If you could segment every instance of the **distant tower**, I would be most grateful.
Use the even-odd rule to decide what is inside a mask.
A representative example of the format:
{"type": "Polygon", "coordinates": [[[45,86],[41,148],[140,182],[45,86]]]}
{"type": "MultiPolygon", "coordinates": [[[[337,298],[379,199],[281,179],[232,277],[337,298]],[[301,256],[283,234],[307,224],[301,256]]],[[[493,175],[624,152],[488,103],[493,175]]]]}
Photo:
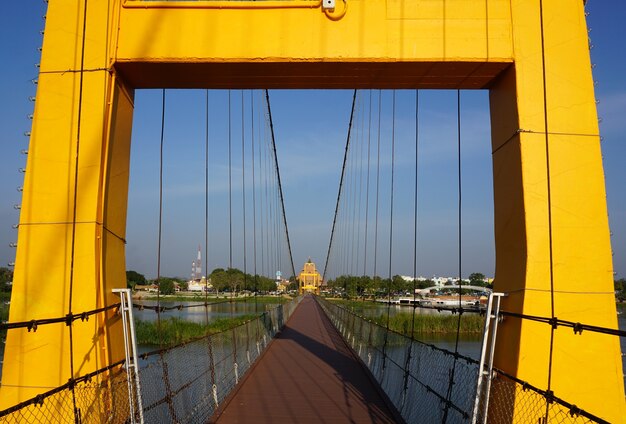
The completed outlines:
{"type": "Polygon", "coordinates": [[[195,280],[201,280],[202,276],[202,262],[201,247],[199,244],[198,249],[198,253],[197,258],[195,262],[195,280]]]}
{"type": "Polygon", "coordinates": [[[196,268],[195,261],[192,261],[191,278],[191,279],[193,282],[196,278],[196,268]]]}

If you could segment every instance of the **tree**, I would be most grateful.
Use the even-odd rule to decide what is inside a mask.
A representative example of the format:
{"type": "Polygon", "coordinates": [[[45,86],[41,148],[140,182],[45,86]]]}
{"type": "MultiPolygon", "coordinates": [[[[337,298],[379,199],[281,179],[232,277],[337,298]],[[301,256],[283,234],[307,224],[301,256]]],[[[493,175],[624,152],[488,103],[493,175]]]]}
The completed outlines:
{"type": "Polygon", "coordinates": [[[163,276],[160,280],[159,285],[159,289],[161,294],[166,295],[170,295],[175,293],[175,289],[174,280],[170,278],[164,277],[163,276]]]}
{"type": "Polygon", "coordinates": [[[469,275],[470,285],[478,286],[482,286],[483,287],[487,285],[486,278],[484,274],[480,273],[473,273],[469,275]]]}
{"type": "Polygon", "coordinates": [[[127,270],[126,273],[127,283],[127,287],[130,288],[135,289],[133,288],[137,285],[147,285],[147,281],[144,275],[132,270],[127,270]]]}
{"type": "Polygon", "coordinates": [[[13,272],[9,269],[4,267],[0,267],[0,291],[7,291],[5,292],[11,291],[12,286],[8,284],[8,283],[12,282],[13,276],[13,272]]]}
{"type": "Polygon", "coordinates": [[[621,302],[626,300],[626,279],[622,278],[623,279],[616,280],[615,283],[615,294],[617,299],[621,302]]]}
{"type": "Polygon", "coordinates": [[[225,270],[221,268],[216,268],[211,272],[210,276],[211,283],[214,289],[219,292],[223,290],[228,287],[228,276],[225,270]]]}

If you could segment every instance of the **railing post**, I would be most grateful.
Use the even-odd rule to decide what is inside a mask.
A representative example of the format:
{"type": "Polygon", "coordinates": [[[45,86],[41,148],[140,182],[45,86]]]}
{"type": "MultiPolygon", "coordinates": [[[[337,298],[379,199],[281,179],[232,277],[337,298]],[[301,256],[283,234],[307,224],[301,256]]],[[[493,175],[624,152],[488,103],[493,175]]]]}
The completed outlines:
{"type": "Polygon", "coordinates": [[[486,386],[483,397],[484,401],[481,423],[486,423],[492,374],[493,370],[493,360],[497,331],[501,298],[506,295],[502,293],[491,292],[488,299],[481,352],[478,370],[478,375],[474,405],[472,416],[472,424],[478,423],[481,395],[483,388],[483,380],[487,376],[486,386]],[[493,328],[491,332],[491,340],[489,337],[492,321],[493,319],[493,328]],[[495,308],[493,304],[495,299],[495,308]]]}
{"type": "Polygon", "coordinates": [[[125,353],[125,359],[129,398],[129,411],[132,423],[136,423],[135,399],[134,392],[136,393],[138,414],[139,416],[139,423],[144,424],[143,411],[139,373],[139,369],[137,361],[137,356],[136,339],[134,325],[131,291],[128,289],[113,289],[112,291],[120,296],[120,311],[122,318],[125,353]],[[134,372],[134,380],[135,390],[133,391],[133,374],[134,372]]]}

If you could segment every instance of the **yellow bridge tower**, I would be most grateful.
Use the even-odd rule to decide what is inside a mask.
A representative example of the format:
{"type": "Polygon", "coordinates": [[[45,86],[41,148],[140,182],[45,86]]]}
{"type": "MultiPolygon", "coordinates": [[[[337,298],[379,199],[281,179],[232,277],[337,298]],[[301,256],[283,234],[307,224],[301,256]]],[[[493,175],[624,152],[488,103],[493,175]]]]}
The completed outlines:
{"type": "MultiPolygon", "coordinates": [[[[20,217],[10,322],[68,315],[106,307],[119,301],[111,289],[125,287],[125,242],[131,132],[135,88],[343,88],[488,89],[490,93],[493,162],[496,269],[494,289],[508,294],[501,307],[509,312],[617,328],[610,241],[600,143],[583,0],[336,0],[335,10],[326,10],[322,0],[242,1],[53,0],[49,3],[20,217]]],[[[586,331],[581,334],[533,321],[508,318],[499,326],[495,366],[617,424],[626,422],[622,365],[618,338],[586,331]]],[[[39,395],[42,387],[54,387],[123,359],[121,319],[110,309],[85,322],[43,326],[34,333],[25,328],[8,331],[0,391],[0,409],[39,395]]],[[[524,412],[526,422],[542,422],[546,411],[522,411],[516,404],[520,392],[492,394],[508,400],[513,423],[524,412]]],[[[84,410],[83,422],[103,422],[107,410],[78,406],[84,410]]]]}

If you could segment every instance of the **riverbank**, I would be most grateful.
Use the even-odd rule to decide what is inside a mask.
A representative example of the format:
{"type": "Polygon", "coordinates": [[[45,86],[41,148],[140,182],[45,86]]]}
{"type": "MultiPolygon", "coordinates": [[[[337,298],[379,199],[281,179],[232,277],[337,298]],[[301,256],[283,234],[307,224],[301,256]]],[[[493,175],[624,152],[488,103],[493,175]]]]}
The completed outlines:
{"type": "Polygon", "coordinates": [[[137,344],[142,345],[156,345],[171,346],[185,342],[190,340],[224,331],[242,324],[257,317],[255,314],[238,315],[231,318],[218,318],[211,321],[208,325],[189,321],[174,317],[160,320],[160,324],[155,321],[147,321],[137,320],[135,323],[135,329],[137,344]]]}

